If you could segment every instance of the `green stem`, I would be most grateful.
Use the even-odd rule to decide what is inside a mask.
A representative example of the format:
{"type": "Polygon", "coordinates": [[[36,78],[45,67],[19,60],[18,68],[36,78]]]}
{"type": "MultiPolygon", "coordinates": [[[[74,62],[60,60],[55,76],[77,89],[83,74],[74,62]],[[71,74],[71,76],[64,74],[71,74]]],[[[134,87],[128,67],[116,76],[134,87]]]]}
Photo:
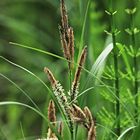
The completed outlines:
{"type": "Polygon", "coordinates": [[[111,30],[112,34],[113,48],[113,52],[114,66],[115,78],[114,83],[115,91],[114,91],[117,97],[116,102],[115,109],[116,121],[117,119],[116,128],[116,134],[119,136],[121,132],[120,123],[120,95],[119,91],[120,93],[119,88],[119,78],[118,69],[119,71],[118,62],[118,58],[116,44],[116,37],[114,29],[114,22],[113,15],[111,15],[111,30]]]}
{"type": "Polygon", "coordinates": [[[137,79],[138,72],[137,57],[137,51],[135,38],[134,27],[134,23],[133,14],[131,14],[131,25],[132,37],[131,35],[132,44],[134,51],[133,63],[134,71],[134,79],[133,83],[134,87],[133,86],[134,91],[134,95],[135,99],[134,98],[135,104],[135,119],[137,123],[138,121],[138,99],[139,101],[138,96],[138,77],[137,79]]]}
{"type": "Polygon", "coordinates": [[[113,45],[114,47],[113,52],[114,64],[115,78],[114,84],[115,88],[115,93],[118,99],[116,99],[116,108],[115,106],[116,110],[116,112],[115,110],[116,114],[117,124],[116,123],[117,128],[116,133],[119,137],[120,133],[120,117],[119,119],[120,115],[120,103],[119,99],[120,99],[119,87],[119,83],[118,68],[119,70],[118,65],[118,59],[116,51],[116,38],[114,32],[112,35],[113,45]]]}

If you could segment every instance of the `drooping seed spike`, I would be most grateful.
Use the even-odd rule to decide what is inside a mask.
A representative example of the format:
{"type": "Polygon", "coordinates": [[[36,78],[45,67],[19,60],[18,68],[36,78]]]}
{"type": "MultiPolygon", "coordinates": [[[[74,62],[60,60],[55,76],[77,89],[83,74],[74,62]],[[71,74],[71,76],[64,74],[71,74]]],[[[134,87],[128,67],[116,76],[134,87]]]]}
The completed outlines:
{"type": "Polygon", "coordinates": [[[47,75],[50,82],[52,86],[52,87],[56,86],[56,84],[57,82],[52,73],[46,66],[44,69],[44,71],[47,75]]]}
{"type": "MultiPolygon", "coordinates": [[[[70,60],[70,54],[67,43],[65,35],[66,34],[62,31],[60,31],[60,35],[61,43],[63,49],[64,57],[68,60],[70,60]]],[[[60,28],[61,28],[61,27],[60,26],[60,28]]]]}
{"type": "Polygon", "coordinates": [[[55,109],[55,105],[53,101],[54,100],[50,100],[48,108],[48,118],[50,122],[52,122],[53,125],[55,125],[56,119],[56,114],[54,113],[56,113],[55,109]]]}
{"type": "Polygon", "coordinates": [[[61,19],[62,17],[61,22],[63,29],[68,29],[68,19],[67,12],[64,0],[61,0],[60,5],[61,17],[61,19]]]}
{"type": "Polygon", "coordinates": [[[84,112],[86,116],[88,125],[88,128],[90,128],[93,123],[94,125],[94,122],[91,112],[87,106],[85,107],[84,108],[84,112]]]}
{"type": "Polygon", "coordinates": [[[70,64],[70,68],[73,68],[74,54],[74,36],[73,29],[71,26],[69,29],[69,42],[68,46],[70,54],[70,58],[71,62],[70,64]]]}
{"type": "Polygon", "coordinates": [[[96,132],[94,124],[92,124],[88,132],[88,140],[96,140],[96,132]]]}
{"type": "Polygon", "coordinates": [[[72,114],[74,121],[82,123],[84,123],[86,119],[86,116],[83,111],[80,107],[74,104],[72,106],[72,114]]]}
{"type": "Polygon", "coordinates": [[[79,82],[80,76],[82,69],[82,68],[84,65],[86,59],[87,51],[87,47],[85,47],[82,51],[79,61],[77,70],[76,71],[73,83],[73,85],[71,93],[71,98],[72,96],[71,100],[75,100],[73,99],[77,96],[75,96],[75,91],[77,88],[79,82]]]}

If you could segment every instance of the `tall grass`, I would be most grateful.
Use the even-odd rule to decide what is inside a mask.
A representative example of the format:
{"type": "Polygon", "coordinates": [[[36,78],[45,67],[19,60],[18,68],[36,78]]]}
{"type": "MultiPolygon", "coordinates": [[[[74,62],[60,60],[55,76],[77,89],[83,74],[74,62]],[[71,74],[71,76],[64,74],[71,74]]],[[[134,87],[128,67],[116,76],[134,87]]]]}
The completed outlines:
{"type": "MultiPolygon", "coordinates": [[[[53,36],[52,32],[48,33],[52,35],[47,35],[47,41],[44,39],[49,30],[40,31],[41,39],[37,38],[33,38],[31,42],[23,39],[24,33],[17,42],[10,38],[10,46],[11,52],[7,49],[1,53],[0,60],[1,69],[0,72],[0,83],[5,89],[1,88],[0,92],[4,93],[7,98],[0,101],[1,110],[0,115],[2,118],[0,121],[1,126],[0,131],[0,139],[4,137],[6,140],[5,134],[12,139],[17,139],[20,137],[24,139],[48,138],[77,140],[86,139],[91,140],[95,139],[104,140],[126,140],[124,139],[136,140],[139,136],[139,79],[139,58],[140,54],[139,49],[139,40],[137,36],[139,29],[135,27],[135,15],[136,9],[126,9],[126,11],[130,20],[126,20],[130,25],[126,30],[131,40],[131,45],[127,47],[128,41],[125,37],[123,31],[126,25],[123,21],[119,21],[118,16],[123,19],[122,13],[117,8],[117,15],[113,7],[108,11],[105,12],[110,16],[106,17],[103,9],[98,15],[98,9],[101,9],[98,2],[94,2],[90,0],[84,1],[72,1],[70,5],[67,0],[68,14],[65,8],[61,14],[61,18],[65,18],[69,15],[72,19],[66,20],[67,24],[63,21],[60,25],[60,34],[64,56],[60,55],[60,47],[54,47],[58,45],[59,39],[57,27],[58,22],[57,19],[52,21],[47,21],[48,23],[55,22],[55,31],[53,36]],[[16,128],[10,127],[10,120],[7,120],[6,124],[4,124],[3,114],[9,118],[12,117],[16,128]],[[14,113],[17,108],[20,110],[27,108],[26,112],[19,112],[15,115],[18,117],[14,120],[14,113]],[[103,28],[108,28],[110,25],[110,32],[106,31],[107,35],[103,35],[103,28]],[[50,104],[53,99],[56,111],[56,115],[54,109],[51,110],[50,104]],[[80,10],[82,17],[80,17],[77,8],[78,2],[82,6],[80,10]],[[45,71],[48,76],[48,80],[43,72],[43,67],[46,66],[45,71]],[[16,97],[12,94],[16,92],[23,93],[16,97]],[[101,27],[109,19],[111,23],[101,27]],[[51,118],[51,112],[57,116],[51,118]],[[20,130],[16,131],[19,127],[18,123],[20,120],[20,130]],[[59,121],[63,127],[63,132],[60,127],[59,121]],[[69,47],[74,47],[74,53],[69,47]],[[8,106],[8,111],[6,111],[4,106],[8,106]],[[43,135],[35,136],[37,132],[43,135]],[[119,27],[121,31],[116,30],[116,27],[119,27]],[[85,61],[85,54],[87,54],[87,60],[85,61]],[[28,60],[24,59],[25,53],[28,60]],[[73,28],[69,26],[69,20],[73,28]],[[51,83],[52,89],[50,87],[48,81],[51,83]],[[23,45],[25,41],[28,45],[23,45]],[[28,82],[32,84],[31,88],[28,82]],[[96,24],[99,26],[97,30],[96,24]],[[101,46],[105,46],[104,50],[101,46]],[[13,90],[15,86],[17,90],[13,90]],[[9,96],[10,92],[13,96],[9,96]],[[33,125],[33,129],[29,128],[33,125]],[[32,114],[32,117],[27,117],[32,114]],[[87,48],[84,47],[86,43],[87,48]],[[84,67],[84,60],[86,65],[84,67]],[[109,43],[103,43],[109,41],[109,43]],[[95,131],[97,132],[95,137],[95,131]],[[33,137],[27,137],[33,135],[33,137]],[[22,73],[19,72],[21,69],[22,73]],[[33,114],[34,111],[36,115],[33,114]]],[[[25,27],[20,29],[19,23],[16,19],[12,20],[9,16],[5,17],[0,15],[0,20],[4,21],[2,26],[14,29],[25,31],[24,29],[32,35],[33,30],[39,34],[39,30],[34,27],[25,24],[25,27]]],[[[55,10],[59,3],[54,1],[49,2],[45,2],[54,9],[52,14],[56,15],[55,10]]],[[[121,10],[124,10],[123,4],[127,3],[123,1],[110,1],[110,5],[116,4],[120,4],[121,10]]],[[[108,6],[108,2],[102,1],[104,4],[104,8],[108,6]]],[[[47,26],[45,21],[45,26],[51,30],[52,26],[47,26]]],[[[65,1],[61,0],[61,4],[65,1]]]]}

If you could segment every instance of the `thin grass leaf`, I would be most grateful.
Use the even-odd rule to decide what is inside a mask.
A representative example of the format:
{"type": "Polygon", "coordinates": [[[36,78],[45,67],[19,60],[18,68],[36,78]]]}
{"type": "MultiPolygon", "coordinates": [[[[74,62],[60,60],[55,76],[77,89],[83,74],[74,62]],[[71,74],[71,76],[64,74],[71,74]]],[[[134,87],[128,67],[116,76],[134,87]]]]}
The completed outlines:
{"type": "Polygon", "coordinates": [[[24,140],[25,140],[25,135],[23,129],[22,123],[20,121],[20,126],[23,139],[24,140]]]}
{"type": "MultiPolygon", "coordinates": [[[[122,51],[121,54],[127,69],[129,73],[129,74],[131,78],[133,74],[132,73],[131,67],[127,57],[127,55],[125,51],[122,51]]],[[[116,44],[120,51],[123,47],[127,47],[122,45],[123,44],[118,43],[116,44]]]]}
{"type": "Polygon", "coordinates": [[[14,45],[18,47],[20,47],[32,50],[42,53],[52,56],[56,58],[57,58],[67,61],[67,59],[65,59],[65,58],[55,54],[48,52],[47,51],[36,48],[25,45],[19,44],[20,43],[9,42],[9,44],[14,45]]]}
{"type": "Polygon", "coordinates": [[[116,137],[118,137],[113,131],[105,126],[101,125],[102,124],[97,123],[97,126],[100,127],[104,128],[105,130],[110,131],[110,133],[114,135],[116,137]]]}
{"type": "MultiPolygon", "coordinates": [[[[41,82],[46,88],[49,92],[50,94],[51,91],[49,87],[35,74],[29,70],[24,67],[13,62],[9,60],[2,56],[0,56],[0,58],[14,66],[17,67],[30,74],[41,82]]],[[[50,96],[52,96],[51,93],[50,96]]]]}
{"type": "Polygon", "coordinates": [[[36,108],[37,109],[40,111],[39,107],[37,105],[31,98],[28,94],[27,92],[26,92],[21,88],[13,81],[9,78],[1,73],[0,72],[0,76],[1,76],[7,80],[11,83],[19,90],[29,99],[36,108]]]}
{"type": "MultiPolygon", "coordinates": [[[[104,67],[106,60],[108,56],[112,50],[113,49],[113,45],[111,42],[102,52],[99,56],[95,62],[92,66],[91,71],[90,69],[90,73],[93,73],[91,74],[95,76],[93,77],[98,77],[98,74],[102,74],[101,73],[104,67]]],[[[89,74],[88,77],[84,85],[85,85],[84,88],[86,88],[86,87],[91,80],[91,78],[92,78],[89,74]]],[[[98,79],[96,78],[96,79],[99,83],[99,79],[98,81],[99,77],[98,79]]]]}
{"type": "Polygon", "coordinates": [[[0,106],[13,105],[22,106],[30,109],[35,112],[40,116],[47,122],[45,123],[48,123],[50,127],[55,133],[60,140],[62,140],[62,139],[55,128],[53,126],[46,117],[45,115],[33,107],[27,104],[21,103],[22,102],[8,101],[2,101],[4,102],[0,102],[0,106]]]}
{"type": "Polygon", "coordinates": [[[84,46],[83,43],[85,30],[86,24],[88,13],[90,6],[90,4],[91,0],[88,0],[88,1],[85,14],[84,16],[84,20],[83,23],[81,36],[80,43],[79,51],[78,56],[77,63],[80,57],[80,55],[82,51],[82,47],[84,46]]]}
{"type": "Polygon", "coordinates": [[[57,105],[62,115],[63,119],[67,118],[66,117],[65,114],[62,110],[58,104],[58,103],[55,98],[53,94],[51,94],[52,92],[48,86],[36,75],[27,69],[15,63],[14,63],[2,56],[0,56],[0,58],[1,58],[7,62],[25,71],[33,76],[39,80],[46,88],[48,90],[50,95],[53,99],[57,105]]]}
{"type": "Polygon", "coordinates": [[[138,140],[139,139],[140,131],[140,123],[139,121],[138,125],[135,130],[130,140],[138,140]]]}
{"type": "Polygon", "coordinates": [[[122,139],[126,134],[126,133],[135,128],[137,127],[135,126],[131,126],[133,127],[130,127],[127,129],[119,136],[117,140],[122,140],[122,139]]]}
{"type": "Polygon", "coordinates": [[[97,59],[93,65],[90,71],[91,72],[95,75],[96,75],[101,72],[104,66],[106,60],[108,56],[112,50],[113,49],[113,45],[111,42],[102,52],[97,59]]]}

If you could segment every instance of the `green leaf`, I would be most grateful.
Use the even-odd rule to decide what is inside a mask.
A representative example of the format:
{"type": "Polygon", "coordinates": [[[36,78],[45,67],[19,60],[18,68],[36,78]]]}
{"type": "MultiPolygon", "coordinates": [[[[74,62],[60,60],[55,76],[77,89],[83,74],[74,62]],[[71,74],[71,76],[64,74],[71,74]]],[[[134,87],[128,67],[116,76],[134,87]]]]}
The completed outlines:
{"type": "Polygon", "coordinates": [[[122,139],[127,133],[128,132],[133,129],[137,127],[135,126],[131,126],[133,127],[130,127],[123,132],[118,138],[117,140],[122,140],[122,139]]]}
{"type": "Polygon", "coordinates": [[[133,9],[125,9],[125,12],[128,14],[134,14],[135,13],[137,9],[135,8],[133,9]]]}
{"type": "Polygon", "coordinates": [[[138,140],[140,137],[140,121],[138,125],[138,126],[135,130],[133,134],[131,139],[129,140],[138,140]]]}

